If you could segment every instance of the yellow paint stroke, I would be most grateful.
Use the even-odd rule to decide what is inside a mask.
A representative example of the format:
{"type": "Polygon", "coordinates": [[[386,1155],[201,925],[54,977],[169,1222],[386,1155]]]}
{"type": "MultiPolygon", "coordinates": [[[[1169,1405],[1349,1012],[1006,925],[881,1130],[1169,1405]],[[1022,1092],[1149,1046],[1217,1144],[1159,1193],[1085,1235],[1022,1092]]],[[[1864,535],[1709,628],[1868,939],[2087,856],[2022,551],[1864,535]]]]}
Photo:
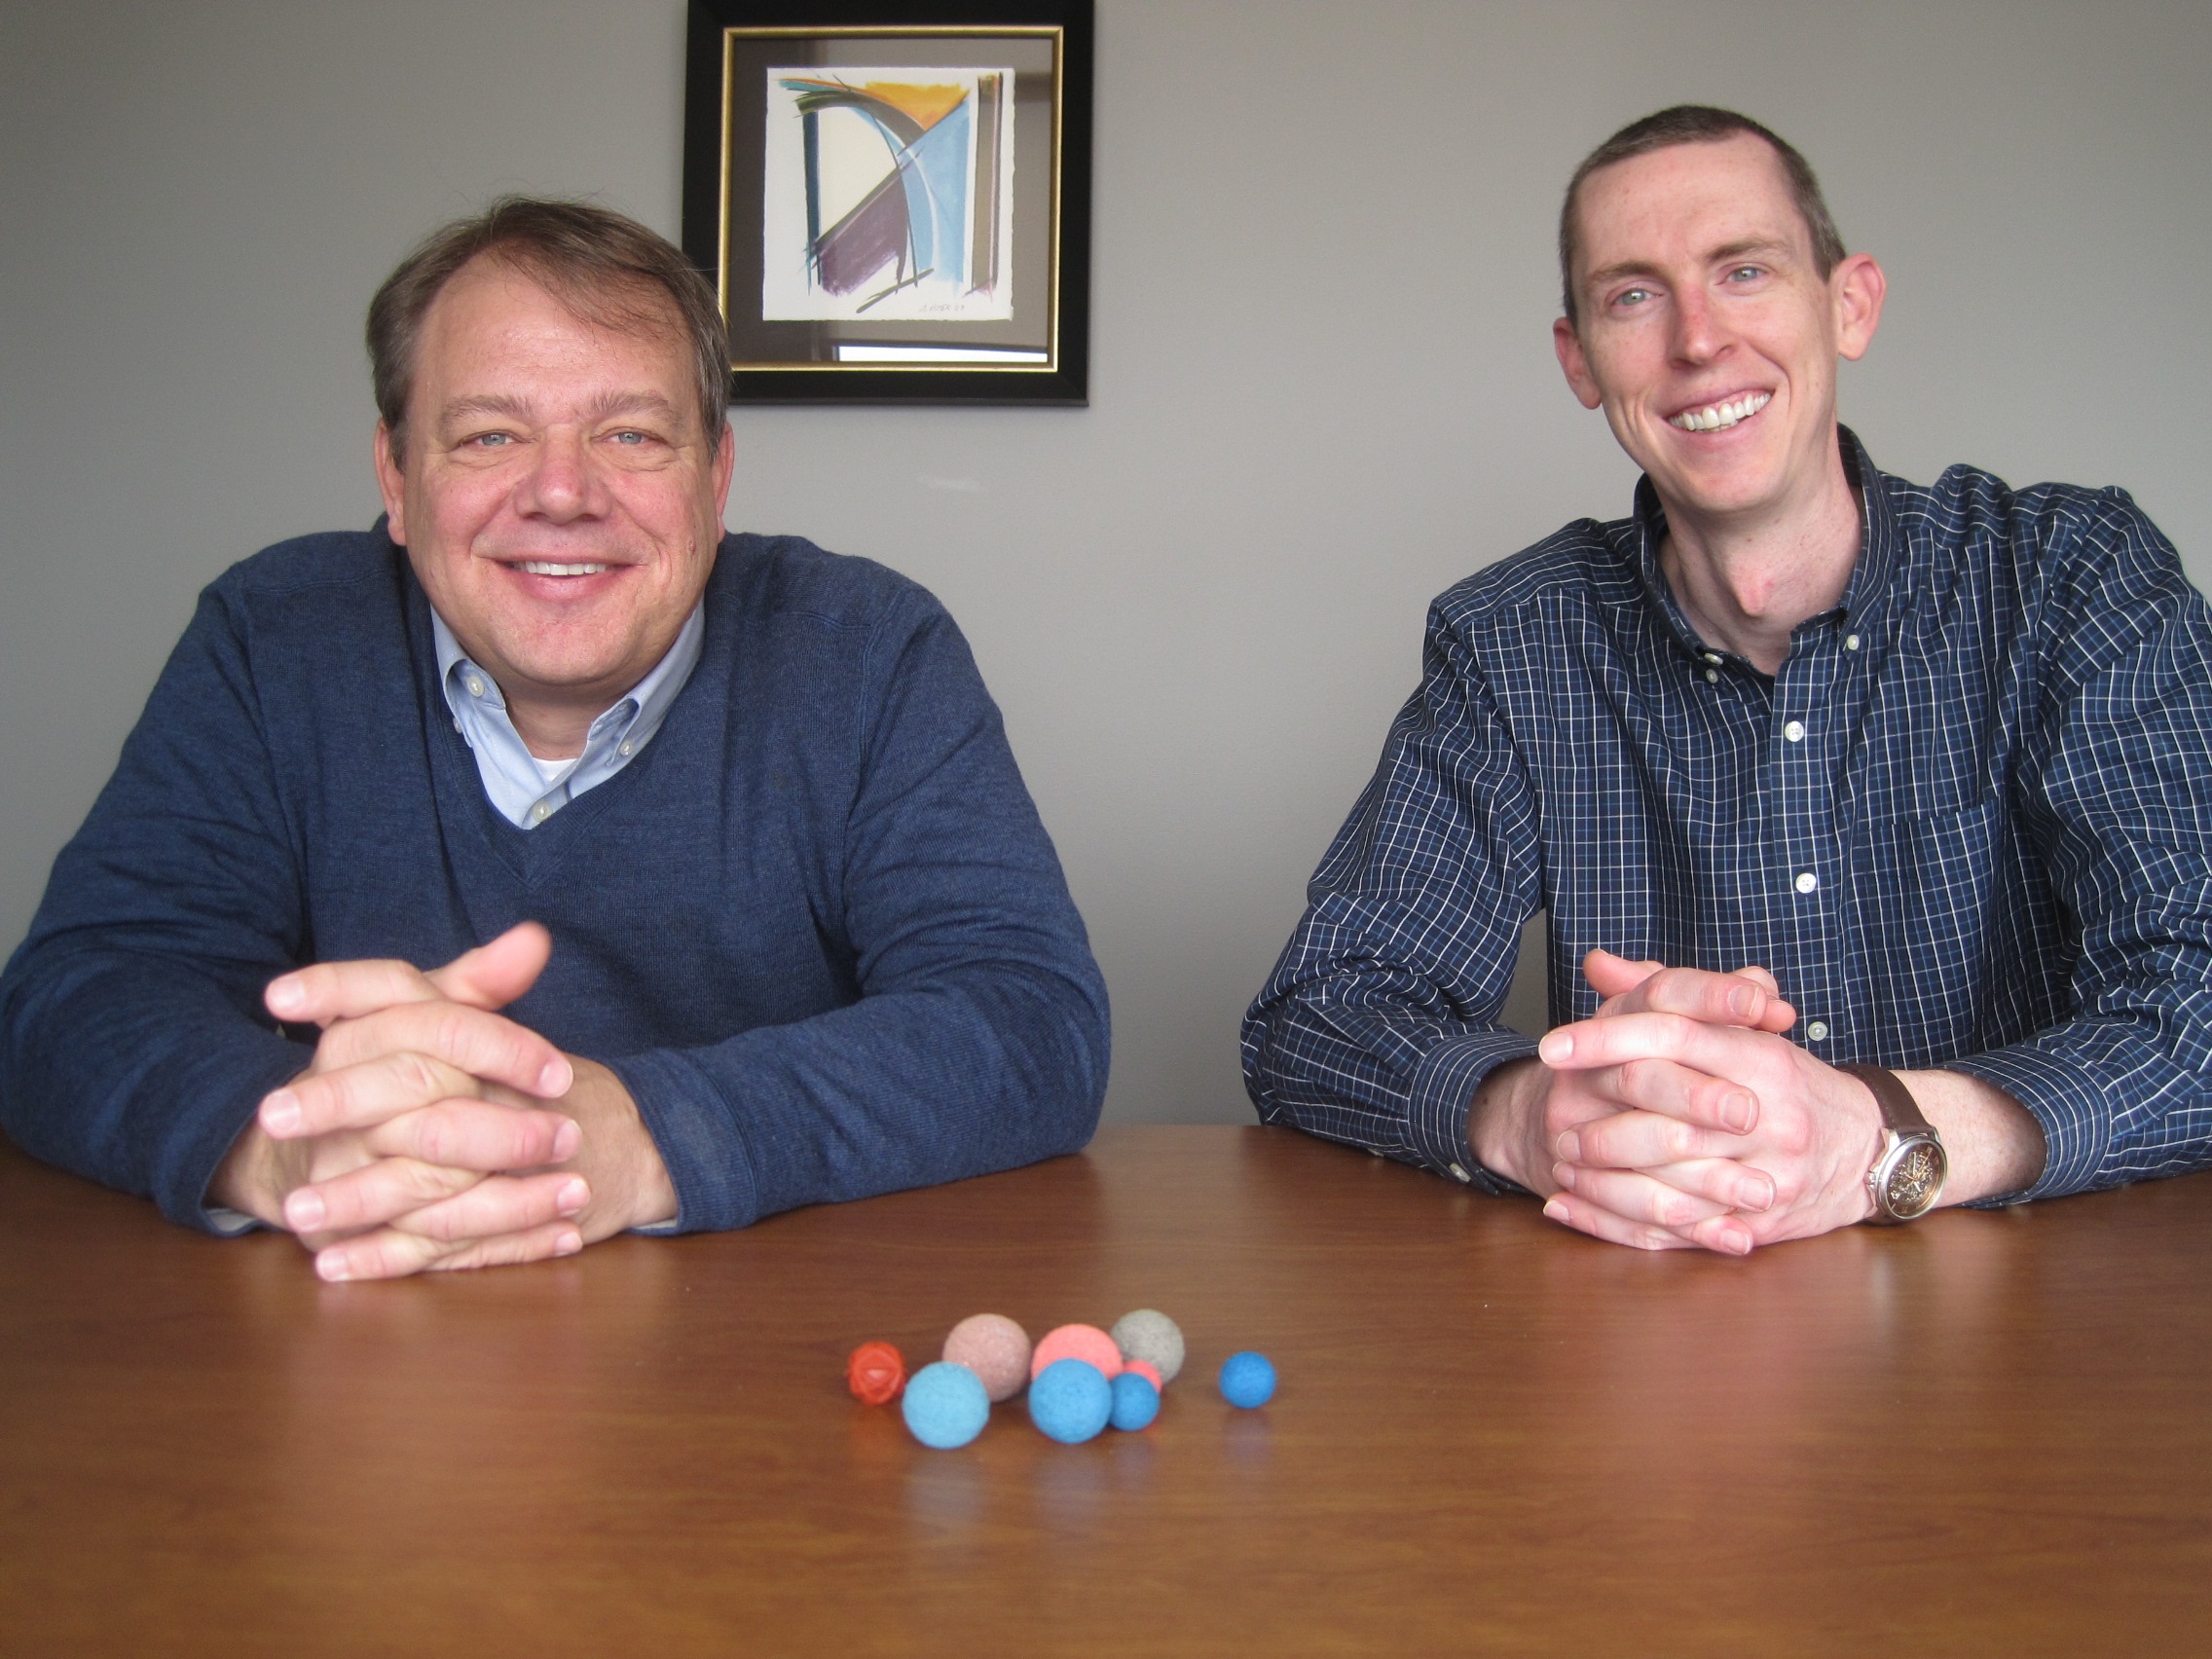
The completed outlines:
{"type": "Polygon", "coordinates": [[[967,89],[959,85],[919,85],[879,82],[869,82],[858,89],[890,104],[911,117],[926,130],[957,107],[967,95],[967,89]]]}

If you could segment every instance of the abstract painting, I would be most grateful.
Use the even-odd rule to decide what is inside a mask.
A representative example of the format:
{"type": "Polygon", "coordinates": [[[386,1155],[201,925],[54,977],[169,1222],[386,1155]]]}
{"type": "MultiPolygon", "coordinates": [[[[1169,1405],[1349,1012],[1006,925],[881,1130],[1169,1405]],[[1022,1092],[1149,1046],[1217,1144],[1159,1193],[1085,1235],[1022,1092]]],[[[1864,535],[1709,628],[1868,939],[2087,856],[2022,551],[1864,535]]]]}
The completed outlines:
{"type": "Polygon", "coordinates": [[[1004,320],[1014,315],[1013,263],[1009,257],[1014,199],[1014,73],[1010,67],[870,67],[857,72],[772,66],[767,71],[762,206],[762,319],[791,321],[857,318],[945,322],[1004,320]]]}

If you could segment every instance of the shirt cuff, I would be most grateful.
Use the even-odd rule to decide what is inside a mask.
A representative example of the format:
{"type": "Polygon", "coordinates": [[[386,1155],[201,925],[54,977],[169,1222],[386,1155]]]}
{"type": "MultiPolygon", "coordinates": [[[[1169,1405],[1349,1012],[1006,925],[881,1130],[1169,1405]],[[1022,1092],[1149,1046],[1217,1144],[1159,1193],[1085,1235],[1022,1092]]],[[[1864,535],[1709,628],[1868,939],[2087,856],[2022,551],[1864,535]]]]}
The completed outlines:
{"type": "Polygon", "coordinates": [[[1993,1196],[1987,1203],[2009,1203],[2064,1195],[2091,1187],[2104,1164],[2111,1147],[2113,1126],[2107,1092],[2100,1081],[2079,1063],[2029,1043],[1943,1062],[1943,1068],[1973,1076],[2007,1092],[2037,1119],[2046,1138],[2046,1160],[2043,1172],[2032,1185],[2019,1193],[1993,1196]]]}
{"type": "Polygon", "coordinates": [[[678,1212],[673,1221],[636,1230],[656,1235],[726,1230],[750,1225],[758,1216],[758,1189],[750,1156],[725,1101],[714,1086],[676,1051],[655,1051],[605,1061],[629,1090],[678,1195],[678,1212]]]}
{"type": "Polygon", "coordinates": [[[1536,1042],[1517,1032],[1502,1029],[1456,1037],[1439,1043],[1424,1055],[1413,1077],[1408,1106],[1410,1139],[1424,1167],[1494,1195],[1522,1195],[1527,1190],[1482,1167],[1474,1157],[1468,1135],[1468,1118],[1474,1095],[1489,1074],[1502,1064],[1535,1055],[1536,1042]]]}

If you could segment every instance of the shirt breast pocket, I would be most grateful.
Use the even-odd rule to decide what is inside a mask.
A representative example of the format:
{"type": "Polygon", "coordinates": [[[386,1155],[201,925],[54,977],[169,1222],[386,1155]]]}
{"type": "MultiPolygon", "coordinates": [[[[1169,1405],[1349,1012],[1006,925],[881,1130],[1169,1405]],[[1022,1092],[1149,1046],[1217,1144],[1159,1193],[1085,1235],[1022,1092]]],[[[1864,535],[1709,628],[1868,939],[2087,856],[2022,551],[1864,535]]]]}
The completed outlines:
{"type": "Polygon", "coordinates": [[[1972,1047],[1979,1027],[1990,922],[1989,909],[2009,824],[2002,791],[1989,790],[1978,798],[1962,801],[1928,798],[1928,809],[1862,822],[1853,839],[1851,895],[1874,1014],[1900,1065],[1955,1056],[1972,1047]]]}

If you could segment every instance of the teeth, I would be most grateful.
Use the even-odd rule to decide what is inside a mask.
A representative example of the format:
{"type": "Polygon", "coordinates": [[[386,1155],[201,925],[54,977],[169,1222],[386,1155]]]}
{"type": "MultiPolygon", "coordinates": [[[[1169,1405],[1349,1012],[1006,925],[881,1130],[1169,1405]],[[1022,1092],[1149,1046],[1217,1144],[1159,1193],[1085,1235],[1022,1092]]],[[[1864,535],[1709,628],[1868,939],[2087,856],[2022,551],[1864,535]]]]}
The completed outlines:
{"type": "Polygon", "coordinates": [[[523,561],[518,568],[529,573],[551,576],[570,576],[596,573],[606,571],[611,567],[603,563],[559,563],[544,561],[523,561]]]}
{"type": "Polygon", "coordinates": [[[1670,424],[1680,429],[1694,431],[1709,431],[1728,428],[1763,409],[1771,399],[1771,393],[1761,391],[1747,394],[1735,400],[1712,405],[1700,410],[1686,411],[1671,419],[1670,424]]]}

